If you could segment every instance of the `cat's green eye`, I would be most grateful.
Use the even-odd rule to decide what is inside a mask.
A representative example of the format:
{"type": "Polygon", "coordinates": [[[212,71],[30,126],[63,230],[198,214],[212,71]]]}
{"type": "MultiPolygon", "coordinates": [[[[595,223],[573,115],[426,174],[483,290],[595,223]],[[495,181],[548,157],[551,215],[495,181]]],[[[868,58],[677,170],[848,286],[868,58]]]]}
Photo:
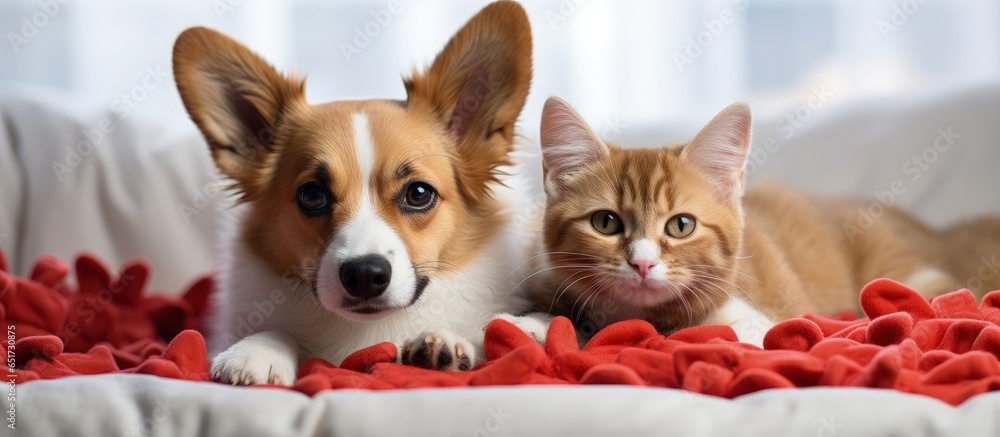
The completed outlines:
{"type": "Polygon", "coordinates": [[[696,222],[693,216],[686,214],[680,214],[673,217],[667,222],[665,230],[668,235],[674,238],[685,238],[691,235],[695,228],[696,222]]]}
{"type": "Polygon", "coordinates": [[[595,230],[602,234],[611,235],[623,232],[624,228],[623,224],[620,218],[611,211],[603,210],[595,213],[591,216],[591,223],[595,230]]]}

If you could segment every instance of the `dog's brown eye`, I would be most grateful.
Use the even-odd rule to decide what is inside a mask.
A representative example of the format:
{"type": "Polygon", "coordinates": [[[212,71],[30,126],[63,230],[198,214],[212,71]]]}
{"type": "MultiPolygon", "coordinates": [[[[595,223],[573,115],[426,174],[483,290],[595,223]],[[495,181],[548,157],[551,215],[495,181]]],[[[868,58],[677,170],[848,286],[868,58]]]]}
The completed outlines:
{"type": "Polygon", "coordinates": [[[696,226],[696,221],[690,214],[680,214],[673,217],[667,222],[665,230],[668,235],[675,238],[685,238],[691,235],[696,226]]]}
{"type": "Polygon", "coordinates": [[[407,186],[404,196],[403,207],[411,211],[423,211],[428,209],[433,205],[436,198],[436,192],[433,187],[426,183],[422,182],[413,182],[407,186]]]}
{"type": "Polygon", "coordinates": [[[324,187],[315,181],[310,181],[299,186],[296,198],[299,207],[304,214],[312,216],[321,215],[327,213],[332,205],[332,197],[324,187]]]}
{"type": "Polygon", "coordinates": [[[606,235],[611,235],[623,232],[624,228],[623,224],[620,218],[611,211],[602,210],[595,213],[591,216],[591,223],[595,230],[606,235]]]}

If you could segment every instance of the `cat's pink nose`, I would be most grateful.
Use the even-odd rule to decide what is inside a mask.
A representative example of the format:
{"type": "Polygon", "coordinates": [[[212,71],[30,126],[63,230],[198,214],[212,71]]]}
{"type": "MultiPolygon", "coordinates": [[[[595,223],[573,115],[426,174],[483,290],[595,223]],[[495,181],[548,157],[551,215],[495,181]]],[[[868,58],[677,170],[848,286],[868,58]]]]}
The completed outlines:
{"type": "Polygon", "coordinates": [[[656,261],[642,260],[631,260],[629,263],[633,268],[642,278],[646,278],[649,272],[657,263],[656,261]]]}

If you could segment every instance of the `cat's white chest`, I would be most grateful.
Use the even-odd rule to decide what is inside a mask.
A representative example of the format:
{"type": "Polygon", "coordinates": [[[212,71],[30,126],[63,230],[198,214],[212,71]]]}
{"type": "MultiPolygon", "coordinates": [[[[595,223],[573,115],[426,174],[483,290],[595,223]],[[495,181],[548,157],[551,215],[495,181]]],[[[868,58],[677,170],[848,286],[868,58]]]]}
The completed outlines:
{"type": "Polygon", "coordinates": [[[707,317],[703,324],[707,325],[714,324],[722,324],[732,326],[740,341],[762,347],[764,338],[768,330],[774,326],[774,322],[754,307],[739,298],[731,298],[707,317]]]}

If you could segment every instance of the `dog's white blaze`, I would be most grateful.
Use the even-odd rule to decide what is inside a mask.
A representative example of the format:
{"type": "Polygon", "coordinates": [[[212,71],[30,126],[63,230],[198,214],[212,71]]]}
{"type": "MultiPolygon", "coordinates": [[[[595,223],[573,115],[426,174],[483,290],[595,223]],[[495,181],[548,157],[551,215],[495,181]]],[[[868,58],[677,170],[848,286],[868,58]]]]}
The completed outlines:
{"type": "Polygon", "coordinates": [[[369,128],[367,116],[363,113],[354,113],[352,116],[352,123],[354,138],[355,153],[362,176],[362,192],[366,201],[368,198],[368,185],[374,166],[374,145],[369,128]]]}
{"type": "Polygon", "coordinates": [[[361,186],[361,202],[353,217],[337,230],[322,259],[318,279],[318,292],[320,303],[329,310],[344,315],[349,318],[365,318],[344,311],[340,308],[342,297],[347,294],[339,279],[339,267],[348,260],[367,255],[382,255],[389,261],[392,268],[390,283],[383,296],[385,304],[398,307],[405,306],[412,300],[416,279],[405,244],[396,232],[377,214],[371,198],[370,183],[375,161],[375,149],[370,132],[367,116],[362,113],[354,113],[352,117],[355,154],[362,177],[361,186]]]}
{"type": "MultiPolygon", "coordinates": [[[[343,292],[338,276],[339,266],[334,256],[326,256],[320,261],[318,290],[325,307],[335,314],[317,310],[311,296],[301,295],[310,292],[306,284],[291,284],[278,272],[272,271],[241,238],[247,222],[248,204],[234,209],[222,238],[224,250],[220,275],[218,312],[213,316],[213,335],[209,336],[213,356],[232,346],[258,357],[289,357],[282,349],[283,345],[272,346],[270,352],[244,347],[260,342],[245,342],[238,346],[232,345],[251,334],[272,331],[288,333],[294,342],[286,347],[298,347],[300,355],[285,363],[278,358],[273,367],[256,366],[255,362],[242,364],[241,372],[255,371],[265,378],[268,371],[290,366],[294,370],[303,358],[319,357],[338,364],[357,350],[386,341],[399,345],[424,332],[447,330],[468,341],[481,354],[484,327],[495,314],[518,311],[529,306],[521,293],[502,294],[521,285],[529,272],[512,253],[526,253],[528,240],[521,229],[507,228],[491,236],[492,242],[457,274],[439,274],[431,280],[420,300],[404,311],[398,311],[378,319],[359,320],[357,316],[345,316],[338,306],[343,292]]],[[[531,184],[520,176],[512,176],[494,187],[496,195],[511,210],[522,210],[529,207],[529,199],[522,194],[531,184]]],[[[342,235],[360,235],[361,227],[342,235]]],[[[615,320],[634,318],[633,314],[620,317],[615,313],[615,320]]],[[[394,270],[393,283],[402,283],[395,275],[401,272],[394,270]]],[[[217,360],[215,364],[229,364],[224,360],[217,360]]]]}
{"type": "Polygon", "coordinates": [[[363,219],[372,219],[380,221],[376,214],[371,200],[369,184],[374,166],[374,143],[371,136],[367,116],[363,113],[354,113],[352,116],[352,125],[354,137],[355,154],[361,175],[361,197],[360,208],[354,218],[354,220],[363,219]]]}

